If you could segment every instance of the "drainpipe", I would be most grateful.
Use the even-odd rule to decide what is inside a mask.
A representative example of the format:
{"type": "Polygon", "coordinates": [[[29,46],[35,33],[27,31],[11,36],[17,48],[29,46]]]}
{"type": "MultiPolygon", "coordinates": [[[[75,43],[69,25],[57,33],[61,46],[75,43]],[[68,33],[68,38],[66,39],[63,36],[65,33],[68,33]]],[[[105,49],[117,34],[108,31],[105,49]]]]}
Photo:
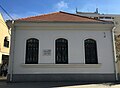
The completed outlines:
{"type": "Polygon", "coordinates": [[[11,32],[12,30],[11,35],[11,46],[12,46],[10,51],[11,51],[10,55],[11,53],[11,57],[10,60],[11,58],[10,63],[10,82],[14,81],[13,80],[13,72],[14,60],[14,48],[15,38],[15,34],[14,30],[15,32],[14,27],[14,21],[11,22],[12,28],[11,32]]]}
{"type": "Polygon", "coordinates": [[[118,81],[118,74],[117,63],[116,52],[115,39],[115,31],[116,27],[114,26],[112,29],[112,37],[113,49],[114,60],[114,64],[115,74],[116,81],[118,81]]]}

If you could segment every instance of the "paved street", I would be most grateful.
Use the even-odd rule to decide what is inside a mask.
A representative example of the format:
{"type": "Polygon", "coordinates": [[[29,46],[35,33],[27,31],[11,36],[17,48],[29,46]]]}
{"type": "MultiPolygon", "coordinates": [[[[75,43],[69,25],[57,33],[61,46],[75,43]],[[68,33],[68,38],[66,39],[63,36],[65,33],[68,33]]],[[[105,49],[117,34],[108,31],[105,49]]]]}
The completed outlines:
{"type": "Polygon", "coordinates": [[[71,82],[31,82],[17,83],[7,83],[4,81],[0,81],[0,88],[120,88],[120,84],[118,82],[117,84],[111,83],[85,83],[71,82]]]}
{"type": "Polygon", "coordinates": [[[26,82],[12,83],[7,83],[6,81],[6,77],[1,77],[0,75],[0,88],[120,88],[120,82],[118,83],[92,83],[78,82],[26,82]]]}

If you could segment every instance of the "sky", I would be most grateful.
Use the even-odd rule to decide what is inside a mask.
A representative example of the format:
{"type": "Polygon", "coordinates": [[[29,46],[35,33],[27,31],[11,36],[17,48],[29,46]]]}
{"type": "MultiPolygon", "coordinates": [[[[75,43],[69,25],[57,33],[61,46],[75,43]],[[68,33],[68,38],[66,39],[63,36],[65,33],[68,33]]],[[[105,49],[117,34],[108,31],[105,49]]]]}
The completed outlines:
{"type": "MultiPolygon", "coordinates": [[[[45,14],[53,12],[64,11],[70,13],[75,13],[76,11],[76,7],[79,12],[95,12],[96,7],[97,8],[99,9],[99,13],[104,14],[120,14],[120,0],[0,0],[0,4],[12,17],[12,18],[16,19],[21,18],[32,16],[41,15],[41,14],[45,14]]],[[[0,12],[2,13],[5,20],[8,19],[6,20],[10,19],[0,7],[0,12]]]]}

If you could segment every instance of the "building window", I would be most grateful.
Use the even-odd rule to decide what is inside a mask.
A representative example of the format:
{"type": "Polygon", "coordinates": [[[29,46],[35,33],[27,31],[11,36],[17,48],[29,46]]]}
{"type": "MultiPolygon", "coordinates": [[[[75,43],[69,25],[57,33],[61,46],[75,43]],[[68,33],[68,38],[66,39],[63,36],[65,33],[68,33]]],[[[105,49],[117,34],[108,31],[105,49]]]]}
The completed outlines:
{"type": "Polygon", "coordinates": [[[55,60],[56,64],[68,64],[68,40],[67,40],[63,38],[60,38],[56,40],[55,43],[55,59],[56,61],[55,60]]]}
{"type": "Polygon", "coordinates": [[[97,52],[97,48],[96,41],[92,39],[86,39],[84,42],[85,46],[84,44],[85,48],[85,63],[88,64],[98,64],[97,52]]]}
{"type": "Polygon", "coordinates": [[[25,64],[38,64],[38,60],[39,46],[39,40],[34,38],[31,38],[27,40],[26,45],[26,57],[25,64]]]}
{"type": "Polygon", "coordinates": [[[94,19],[98,19],[98,17],[94,17],[94,19]]]}
{"type": "Polygon", "coordinates": [[[114,17],[111,18],[114,19],[114,17]]]}
{"type": "Polygon", "coordinates": [[[105,17],[105,19],[112,19],[112,17],[105,17]]]}
{"type": "Polygon", "coordinates": [[[4,40],[4,47],[8,47],[7,48],[9,47],[9,43],[7,35],[4,40]]]}
{"type": "Polygon", "coordinates": [[[100,19],[104,19],[106,17],[99,17],[100,19]]]}
{"type": "Polygon", "coordinates": [[[6,63],[7,65],[9,60],[9,55],[2,55],[2,64],[6,63]]]}

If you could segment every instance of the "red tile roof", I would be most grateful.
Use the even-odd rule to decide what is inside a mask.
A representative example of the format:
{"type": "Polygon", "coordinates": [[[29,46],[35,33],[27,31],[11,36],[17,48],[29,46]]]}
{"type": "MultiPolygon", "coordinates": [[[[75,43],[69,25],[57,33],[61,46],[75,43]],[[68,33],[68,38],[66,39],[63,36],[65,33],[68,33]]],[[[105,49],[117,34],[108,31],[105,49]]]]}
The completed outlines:
{"type": "Polygon", "coordinates": [[[44,21],[53,22],[51,21],[60,22],[65,22],[63,21],[68,22],[103,22],[103,21],[92,19],[94,18],[90,18],[86,17],[73,14],[64,12],[59,11],[61,12],[57,12],[43,15],[29,17],[25,18],[18,19],[16,20],[23,21],[44,21]]]}

